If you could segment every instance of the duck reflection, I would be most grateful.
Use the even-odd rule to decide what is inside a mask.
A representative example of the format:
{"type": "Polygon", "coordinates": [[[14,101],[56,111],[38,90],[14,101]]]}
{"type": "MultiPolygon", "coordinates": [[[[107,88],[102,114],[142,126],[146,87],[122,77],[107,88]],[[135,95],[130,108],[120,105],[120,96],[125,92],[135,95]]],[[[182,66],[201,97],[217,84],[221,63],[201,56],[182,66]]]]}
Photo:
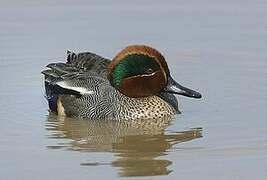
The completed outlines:
{"type": "MultiPolygon", "coordinates": [[[[150,119],[152,120],[130,122],[124,121],[119,122],[111,121],[97,121],[76,119],[72,118],[61,117],[51,114],[48,117],[47,128],[50,132],[49,138],[64,139],[69,140],[65,143],[57,143],[56,145],[48,146],[48,148],[55,149],[61,148],[78,151],[97,152],[113,152],[117,158],[116,160],[108,164],[118,168],[119,168],[119,176],[141,176],[164,175],[168,174],[173,170],[169,170],[168,166],[172,164],[172,162],[163,158],[167,151],[175,144],[182,142],[189,141],[193,139],[202,137],[202,128],[196,128],[181,132],[172,132],[167,134],[163,131],[168,127],[173,117],[167,117],[160,120],[150,119]]],[[[84,166],[103,165],[108,163],[98,163],[86,162],[80,164],[84,166]]]]}

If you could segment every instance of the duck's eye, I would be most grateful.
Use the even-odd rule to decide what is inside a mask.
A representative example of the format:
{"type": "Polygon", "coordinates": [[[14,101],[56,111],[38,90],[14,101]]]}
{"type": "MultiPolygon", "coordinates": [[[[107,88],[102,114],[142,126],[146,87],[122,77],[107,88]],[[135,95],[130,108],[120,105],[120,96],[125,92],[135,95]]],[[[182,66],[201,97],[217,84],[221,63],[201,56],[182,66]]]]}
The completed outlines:
{"type": "Polygon", "coordinates": [[[146,70],[146,73],[149,74],[153,73],[153,69],[150,68],[146,70]]]}

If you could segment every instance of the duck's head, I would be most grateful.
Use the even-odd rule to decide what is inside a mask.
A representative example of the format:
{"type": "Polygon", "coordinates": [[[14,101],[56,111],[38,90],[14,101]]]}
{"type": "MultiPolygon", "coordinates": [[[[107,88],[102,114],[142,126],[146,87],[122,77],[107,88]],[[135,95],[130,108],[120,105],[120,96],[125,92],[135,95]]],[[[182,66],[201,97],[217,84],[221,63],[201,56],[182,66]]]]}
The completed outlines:
{"type": "Polygon", "coordinates": [[[170,75],[170,72],[167,64],[164,58],[159,51],[155,49],[148,46],[142,45],[132,45],[127,47],[118,53],[113,59],[109,65],[108,70],[109,70],[108,77],[111,84],[114,87],[123,94],[129,97],[145,97],[158,94],[158,93],[163,92],[182,95],[195,98],[201,98],[201,94],[195,91],[188,88],[182,86],[175,81],[173,79],[170,75]]]}

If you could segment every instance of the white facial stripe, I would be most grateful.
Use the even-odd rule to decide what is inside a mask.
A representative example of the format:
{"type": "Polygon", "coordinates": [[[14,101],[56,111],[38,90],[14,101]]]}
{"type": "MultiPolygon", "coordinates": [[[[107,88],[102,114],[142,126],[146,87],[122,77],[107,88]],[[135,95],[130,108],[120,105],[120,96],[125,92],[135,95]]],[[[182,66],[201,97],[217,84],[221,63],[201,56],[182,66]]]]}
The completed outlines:
{"type": "Polygon", "coordinates": [[[150,74],[142,74],[141,77],[148,77],[156,75],[155,74],[155,72],[154,72],[150,74]]]}
{"type": "Polygon", "coordinates": [[[91,91],[83,87],[77,87],[69,86],[66,82],[62,81],[63,82],[59,82],[56,84],[65,89],[73,90],[78,92],[82,94],[94,94],[94,91],[91,91]]]}

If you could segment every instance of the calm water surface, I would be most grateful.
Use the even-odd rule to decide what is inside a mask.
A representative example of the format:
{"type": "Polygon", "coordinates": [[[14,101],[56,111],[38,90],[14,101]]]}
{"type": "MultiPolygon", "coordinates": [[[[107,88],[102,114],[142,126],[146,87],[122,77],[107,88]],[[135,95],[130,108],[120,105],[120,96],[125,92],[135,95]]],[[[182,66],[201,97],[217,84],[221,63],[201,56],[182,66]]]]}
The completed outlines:
{"type": "Polygon", "coordinates": [[[58,1],[54,2],[38,1],[2,1],[0,3],[0,74],[1,78],[0,89],[0,133],[0,179],[118,179],[228,179],[267,179],[267,127],[266,118],[267,96],[267,2],[262,0],[248,1],[213,1],[209,0],[199,1],[138,1],[131,2],[121,1],[58,1]],[[123,46],[142,43],[151,45],[162,51],[168,62],[173,77],[182,84],[200,91],[204,95],[200,101],[179,96],[179,104],[182,114],[176,116],[172,119],[162,119],[160,124],[156,122],[145,122],[150,125],[78,120],[69,118],[64,119],[49,113],[44,95],[43,78],[40,72],[49,62],[64,61],[66,50],[94,52],[111,59],[123,46]]]}

